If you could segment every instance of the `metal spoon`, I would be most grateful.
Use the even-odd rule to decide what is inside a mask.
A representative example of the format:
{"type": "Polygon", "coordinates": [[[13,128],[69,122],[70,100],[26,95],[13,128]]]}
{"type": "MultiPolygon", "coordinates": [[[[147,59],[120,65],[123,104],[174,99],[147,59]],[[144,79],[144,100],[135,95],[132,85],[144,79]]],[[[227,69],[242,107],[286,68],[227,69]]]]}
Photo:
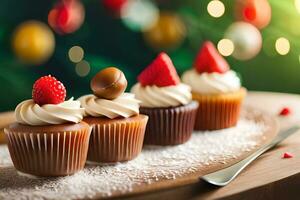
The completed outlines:
{"type": "Polygon", "coordinates": [[[282,141],[299,130],[300,126],[294,126],[286,130],[282,131],[268,144],[262,147],[252,154],[243,160],[227,168],[208,174],[202,177],[202,179],[211,184],[218,186],[224,186],[230,183],[242,170],[258,157],[262,154],[276,145],[280,142],[282,141]]]}

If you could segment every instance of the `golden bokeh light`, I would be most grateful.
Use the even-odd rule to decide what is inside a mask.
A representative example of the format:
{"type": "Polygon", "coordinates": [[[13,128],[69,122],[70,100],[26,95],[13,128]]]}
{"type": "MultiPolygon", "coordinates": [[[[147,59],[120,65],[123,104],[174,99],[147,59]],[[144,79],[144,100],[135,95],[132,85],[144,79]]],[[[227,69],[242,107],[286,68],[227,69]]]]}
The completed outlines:
{"type": "Polygon", "coordinates": [[[300,13],[300,0],[295,0],[294,3],[297,11],[300,13]]]}
{"type": "Polygon", "coordinates": [[[90,65],[87,61],[83,60],[81,61],[80,62],[76,64],[75,70],[78,76],[83,77],[87,76],[89,74],[90,70],[90,65]]]}
{"type": "Polygon", "coordinates": [[[209,14],[213,17],[217,18],[222,16],[223,15],[225,11],[225,7],[223,3],[221,1],[217,0],[213,0],[209,2],[207,6],[207,10],[209,14]]]}
{"type": "Polygon", "coordinates": [[[77,63],[81,61],[83,59],[84,55],[84,49],[83,51],[82,47],[78,46],[73,46],[73,47],[69,49],[68,55],[71,62],[77,63]]]}
{"type": "Polygon", "coordinates": [[[290,44],[288,40],[289,39],[283,38],[285,37],[281,37],[277,39],[275,43],[275,48],[278,54],[283,55],[285,55],[289,53],[290,49],[290,44]]]}
{"type": "Polygon", "coordinates": [[[217,45],[218,51],[219,51],[221,55],[226,56],[230,56],[234,51],[234,43],[229,39],[223,39],[219,41],[217,45]]]}

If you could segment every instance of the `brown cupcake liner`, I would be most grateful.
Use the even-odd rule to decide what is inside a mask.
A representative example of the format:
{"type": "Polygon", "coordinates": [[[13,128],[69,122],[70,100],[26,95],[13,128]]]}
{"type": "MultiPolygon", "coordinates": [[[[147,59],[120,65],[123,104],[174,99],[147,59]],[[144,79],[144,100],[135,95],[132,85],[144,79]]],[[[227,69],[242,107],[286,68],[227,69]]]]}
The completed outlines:
{"type": "Polygon", "coordinates": [[[103,117],[94,118],[96,117],[87,117],[83,120],[92,126],[92,130],[89,144],[88,157],[88,163],[98,164],[107,163],[112,163],[126,161],[131,160],[138,156],[142,149],[144,137],[146,126],[148,120],[148,116],[142,115],[139,115],[128,118],[109,119],[103,117]]]}
{"type": "Polygon", "coordinates": [[[140,113],[142,113],[149,116],[149,121],[146,130],[144,144],[149,145],[175,145],[184,143],[190,139],[193,130],[198,104],[196,101],[192,101],[192,102],[186,105],[176,107],[160,108],[146,108],[144,107],[140,108],[140,113]]]}
{"type": "MultiPolygon", "coordinates": [[[[36,176],[43,176],[45,177],[70,175],[84,168],[88,150],[88,146],[91,129],[85,122],[80,122],[81,126],[76,125],[74,126],[82,128],[75,130],[66,130],[58,128],[57,131],[45,132],[38,132],[35,130],[30,131],[30,127],[28,125],[25,131],[21,131],[21,128],[9,128],[5,129],[5,133],[8,144],[8,148],[14,165],[16,169],[24,174],[28,174],[36,176]]],[[[52,125],[51,129],[55,129],[56,125],[52,125]]],[[[17,126],[25,126],[23,125],[14,124],[17,126]]],[[[41,130],[44,128],[37,128],[41,130]]],[[[62,127],[60,124],[58,127],[62,127]]]]}
{"type": "Polygon", "coordinates": [[[246,94],[246,89],[243,88],[236,92],[226,94],[214,95],[201,95],[193,92],[193,99],[199,102],[199,105],[195,125],[195,130],[215,130],[227,128],[231,127],[236,125],[240,115],[240,111],[242,102],[246,94]]]}

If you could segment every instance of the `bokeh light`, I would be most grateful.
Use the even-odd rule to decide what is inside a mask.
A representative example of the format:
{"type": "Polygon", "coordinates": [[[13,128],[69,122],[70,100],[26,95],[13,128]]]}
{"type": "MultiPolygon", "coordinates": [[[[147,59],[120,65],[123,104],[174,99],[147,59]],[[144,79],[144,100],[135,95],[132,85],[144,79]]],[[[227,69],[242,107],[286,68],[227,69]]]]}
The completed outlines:
{"type": "Polygon", "coordinates": [[[76,64],[75,70],[78,76],[83,77],[88,75],[90,71],[90,65],[87,61],[84,60],[80,61],[80,62],[76,64]]]}
{"type": "Polygon", "coordinates": [[[209,2],[207,6],[207,10],[209,14],[213,17],[217,18],[222,16],[223,15],[225,11],[225,7],[223,3],[221,1],[217,0],[213,0],[209,2]]]}
{"type": "Polygon", "coordinates": [[[300,0],[295,0],[294,4],[295,3],[296,10],[300,13],[300,0]]]}
{"type": "Polygon", "coordinates": [[[288,40],[289,39],[283,38],[285,37],[281,37],[277,39],[275,43],[275,48],[278,53],[278,54],[283,55],[285,55],[289,53],[290,49],[290,44],[288,40]]]}
{"type": "Polygon", "coordinates": [[[233,53],[234,49],[234,43],[229,39],[223,39],[219,41],[217,45],[218,51],[219,51],[221,55],[225,56],[229,56],[233,53]]]}
{"type": "Polygon", "coordinates": [[[121,17],[124,24],[129,28],[134,31],[144,31],[150,29],[157,21],[159,17],[159,11],[155,4],[151,1],[147,0],[136,0],[132,1],[128,1],[123,7],[121,11],[121,17]]]}
{"type": "Polygon", "coordinates": [[[78,46],[73,46],[73,47],[69,49],[68,54],[70,61],[76,63],[80,62],[83,59],[84,55],[84,49],[83,51],[82,47],[78,46]]]}

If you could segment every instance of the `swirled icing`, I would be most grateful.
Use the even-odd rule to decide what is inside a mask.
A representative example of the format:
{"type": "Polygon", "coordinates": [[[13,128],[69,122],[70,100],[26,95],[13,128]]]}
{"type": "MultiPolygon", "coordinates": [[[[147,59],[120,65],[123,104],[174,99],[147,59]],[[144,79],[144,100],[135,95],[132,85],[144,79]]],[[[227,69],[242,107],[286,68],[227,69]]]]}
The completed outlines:
{"type": "Polygon", "coordinates": [[[58,104],[46,104],[41,106],[35,103],[32,99],[26,100],[22,102],[16,107],[15,112],[16,119],[18,123],[30,125],[34,126],[41,125],[61,124],[70,122],[72,123],[76,123],[80,122],[83,118],[84,109],[80,107],[80,101],[74,101],[72,97],[71,99],[62,103],[58,104]]]}
{"type": "Polygon", "coordinates": [[[182,77],[183,82],[191,86],[192,90],[193,91],[202,94],[213,94],[226,93],[238,91],[241,87],[241,83],[239,78],[235,72],[231,70],[228,71],[222,74],[220,73],[202,73],[200,74],[196,72],[197,71],[193,69],[185,72],[182,77]]]}
{"type": "Polygon", "coordinates": [[[132,87],[131,92],[135,94],[137,99],[141,100],[141,106],[144,107],[170,107],[175,106],[184,105],[188,104],[191,100],[192,96],[191,95],[191,89],[188,85],[180,83],[180,84],[172,86],[160,87],[155,86],[155,85],[143,87],[139,82],[132,87]]]}
{"type": "Polygon", "coordinates": [[[81,103],[82,107],[85,108],[85,116],[101,117],[103,116],[107,117],[111,119],[118,117],[122,117],[126,118],[139,114],[139,103],[141,102],[136,99],[134,94],[128,93],[123,93],[123,94],[116,98],[112,100],[98,98],[98,97],[92,94],[83,96],[78,99],[81,103]]]}

